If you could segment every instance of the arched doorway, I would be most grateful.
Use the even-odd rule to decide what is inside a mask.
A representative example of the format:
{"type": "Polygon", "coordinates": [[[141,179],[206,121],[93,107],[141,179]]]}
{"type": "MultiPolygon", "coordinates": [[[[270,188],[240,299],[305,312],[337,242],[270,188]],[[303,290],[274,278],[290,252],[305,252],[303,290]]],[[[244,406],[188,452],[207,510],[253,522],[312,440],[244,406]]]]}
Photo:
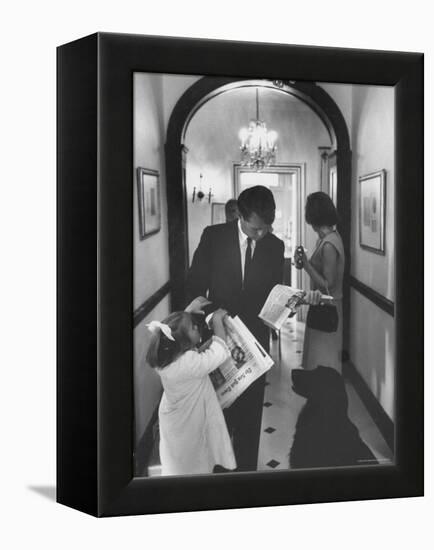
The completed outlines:
{"type": "MultiPolygon", "coordinates": [[[[242,86],[248,79],[204,77],[188,88],[178,101],[171,115],[168,126],[165,152],[166,156],[167,198],[168,205],[171,294],[172,310],[181,309],[185,306],[185,283],[188,267],[187,203],[185,177],[186,149],[184,143],[185,133],[189,123],[197,110],[206,102],[229,89],[242,86]]],[[[351,154],[348,129],[341,111],[328,93],[314,83],[304,82],[260,80],[258,85],[273,87],[298,98],[305,103],[317,114],[327,129],[335,150],[337,182],[336,200],[339,217],[338,229],[343,239],[347,261],[344,277],[344,350],[349,350],[349,332],[350,294],[349,279],[351,259],[350,252],[351,208],[351,154]]],[[[249,86],[256,81],[249,80],[249,86]]]]}

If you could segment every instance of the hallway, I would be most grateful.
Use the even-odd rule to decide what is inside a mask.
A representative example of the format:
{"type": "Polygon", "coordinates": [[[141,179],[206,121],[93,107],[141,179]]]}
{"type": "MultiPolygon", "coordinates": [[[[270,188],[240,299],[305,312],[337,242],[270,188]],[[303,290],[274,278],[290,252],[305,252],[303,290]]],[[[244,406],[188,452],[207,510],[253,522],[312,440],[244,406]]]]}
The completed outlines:
{"type": "MultiPolygon", "coordinates": [[[[288,469],[288,456],[294,434],[296,422],[300,411],[305,402],[304,398],[298,395],[292,390],[291,375],[291,369],[301,367],[304,331],[304,323],[291,319],[283,327],[281,333],[281,358],[279,362],[279,344],[277,340],[273,342],[271,354],[276,364],[268,371],[265,391],[260,444],[258,460],[258,470],[271,470],[288,469]]],[[[348,413],[351,420],[357,427],[363,440],[369,447],[379,462],[383,464],[391,462],[393,454],[370,415],[351,384],[346,381],[346,386],[349,402],[348,413]]]]}

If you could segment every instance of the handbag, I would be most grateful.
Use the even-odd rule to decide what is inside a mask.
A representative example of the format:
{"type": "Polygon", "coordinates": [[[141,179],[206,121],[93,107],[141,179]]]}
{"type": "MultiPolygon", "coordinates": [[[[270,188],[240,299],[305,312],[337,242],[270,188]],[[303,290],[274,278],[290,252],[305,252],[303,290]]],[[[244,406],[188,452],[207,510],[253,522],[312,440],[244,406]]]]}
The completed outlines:
{"type": "Polygon", "coordinates": [[[313,329],[329,333],[336,332],[338,327],[338,315],[336,307],[333,305],[311,305],[309,308],[306,321],[306,326],[313,329]]]}
{"type": "Polygon", "coordinates": [[[306,326],[309,328],[328,333],[336,332],[339,324],[339,319],[336,306],[331,304],[325,304],[321,305],[311,305],[308,310],[306,322],[306,326]]]}

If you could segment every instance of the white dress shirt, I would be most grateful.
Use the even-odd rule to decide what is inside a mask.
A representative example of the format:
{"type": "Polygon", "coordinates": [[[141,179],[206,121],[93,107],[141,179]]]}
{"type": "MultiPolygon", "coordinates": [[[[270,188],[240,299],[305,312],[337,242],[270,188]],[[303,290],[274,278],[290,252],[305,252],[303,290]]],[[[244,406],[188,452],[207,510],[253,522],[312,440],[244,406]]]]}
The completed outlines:
{"type": "MultiPolygon", "coordinates": [[[[248,236],[243,232],[241,228],[241,223],[238,219],[238,231],[239,241],[241,256],[242,282],[244,282],[244,275],[245,261],[247,246],[247,242],[248,236]]],[[[205,320],[209,328],[210,326],[210,322],[213,315],[213,312],[207,315],[205,320]]],[[[256,241],[252,239],[251,242],[252,260],[256,244],[256,241]]]]}
{"type": "MultiPolygon", "coordinates": [[[[241,258],[242,280],[244,282],[244,275],[245,261],[247,246],[247,241],[248,237],[242,230],[241,226],[241,222],[242,221],[238,220],[238,229],[241,258]]],[[[251,242],[252,260],[256,245],[256,241],[251,238],[251,242]]]]}

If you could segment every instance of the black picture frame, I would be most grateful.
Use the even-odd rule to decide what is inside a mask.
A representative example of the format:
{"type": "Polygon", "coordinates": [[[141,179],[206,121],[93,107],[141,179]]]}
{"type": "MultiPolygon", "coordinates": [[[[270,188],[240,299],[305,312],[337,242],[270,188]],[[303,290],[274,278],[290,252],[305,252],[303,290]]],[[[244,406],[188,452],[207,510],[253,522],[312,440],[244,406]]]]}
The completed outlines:
{"type": "MultiPolygon", "coordinates": [[[[58,240],[57,501],[96,516],[139,514],[419,496],[423,494],[423,54],[392,52],[98,33],[58,48],[57,118],[58,240]],[[396,273],[397,409],[395,466],[267,472],[151,479],[133,478],[133,293],[132,282],[133,254],[132,73],[136,71],[213,76],[223,78],[250,77],[291,79],[302,92],[305,81],[390,85],[396,89],[396,243],[396,273]],[[411,294],[404,283],[412,276],[411,294]]],[[[175,304],[178,281],[172,278],[167,288],[175,304]]],[[[169,207],[169,215],[180,203],[175,194],[169,207]]],[[[171,254],[176,255],[176,243],[171,243],[171,254]]]]}
{"type": "Polygon", "coordinates": [[[385,250],[386,196],[386,186],[387,182],[386,175],[386,171],[382,169],[360,177],[358,179],[359,191],[358,202],[359,228],[359,241],[360,247],[380,255],[385,255],[385,250]],[[377,194],[369,197],[366,196],[367,189],[364,187],[370,183],[379,189],[371,189],[377,194]],[[378,244],[367,240],[373,233],[378,233],[378,244]]]}
{"type": "Polygon", "coordinates": [[[160,185],[158,171],[137,167],[137,189],[140,241],[160,231],[161,225],[160,185]]]}

